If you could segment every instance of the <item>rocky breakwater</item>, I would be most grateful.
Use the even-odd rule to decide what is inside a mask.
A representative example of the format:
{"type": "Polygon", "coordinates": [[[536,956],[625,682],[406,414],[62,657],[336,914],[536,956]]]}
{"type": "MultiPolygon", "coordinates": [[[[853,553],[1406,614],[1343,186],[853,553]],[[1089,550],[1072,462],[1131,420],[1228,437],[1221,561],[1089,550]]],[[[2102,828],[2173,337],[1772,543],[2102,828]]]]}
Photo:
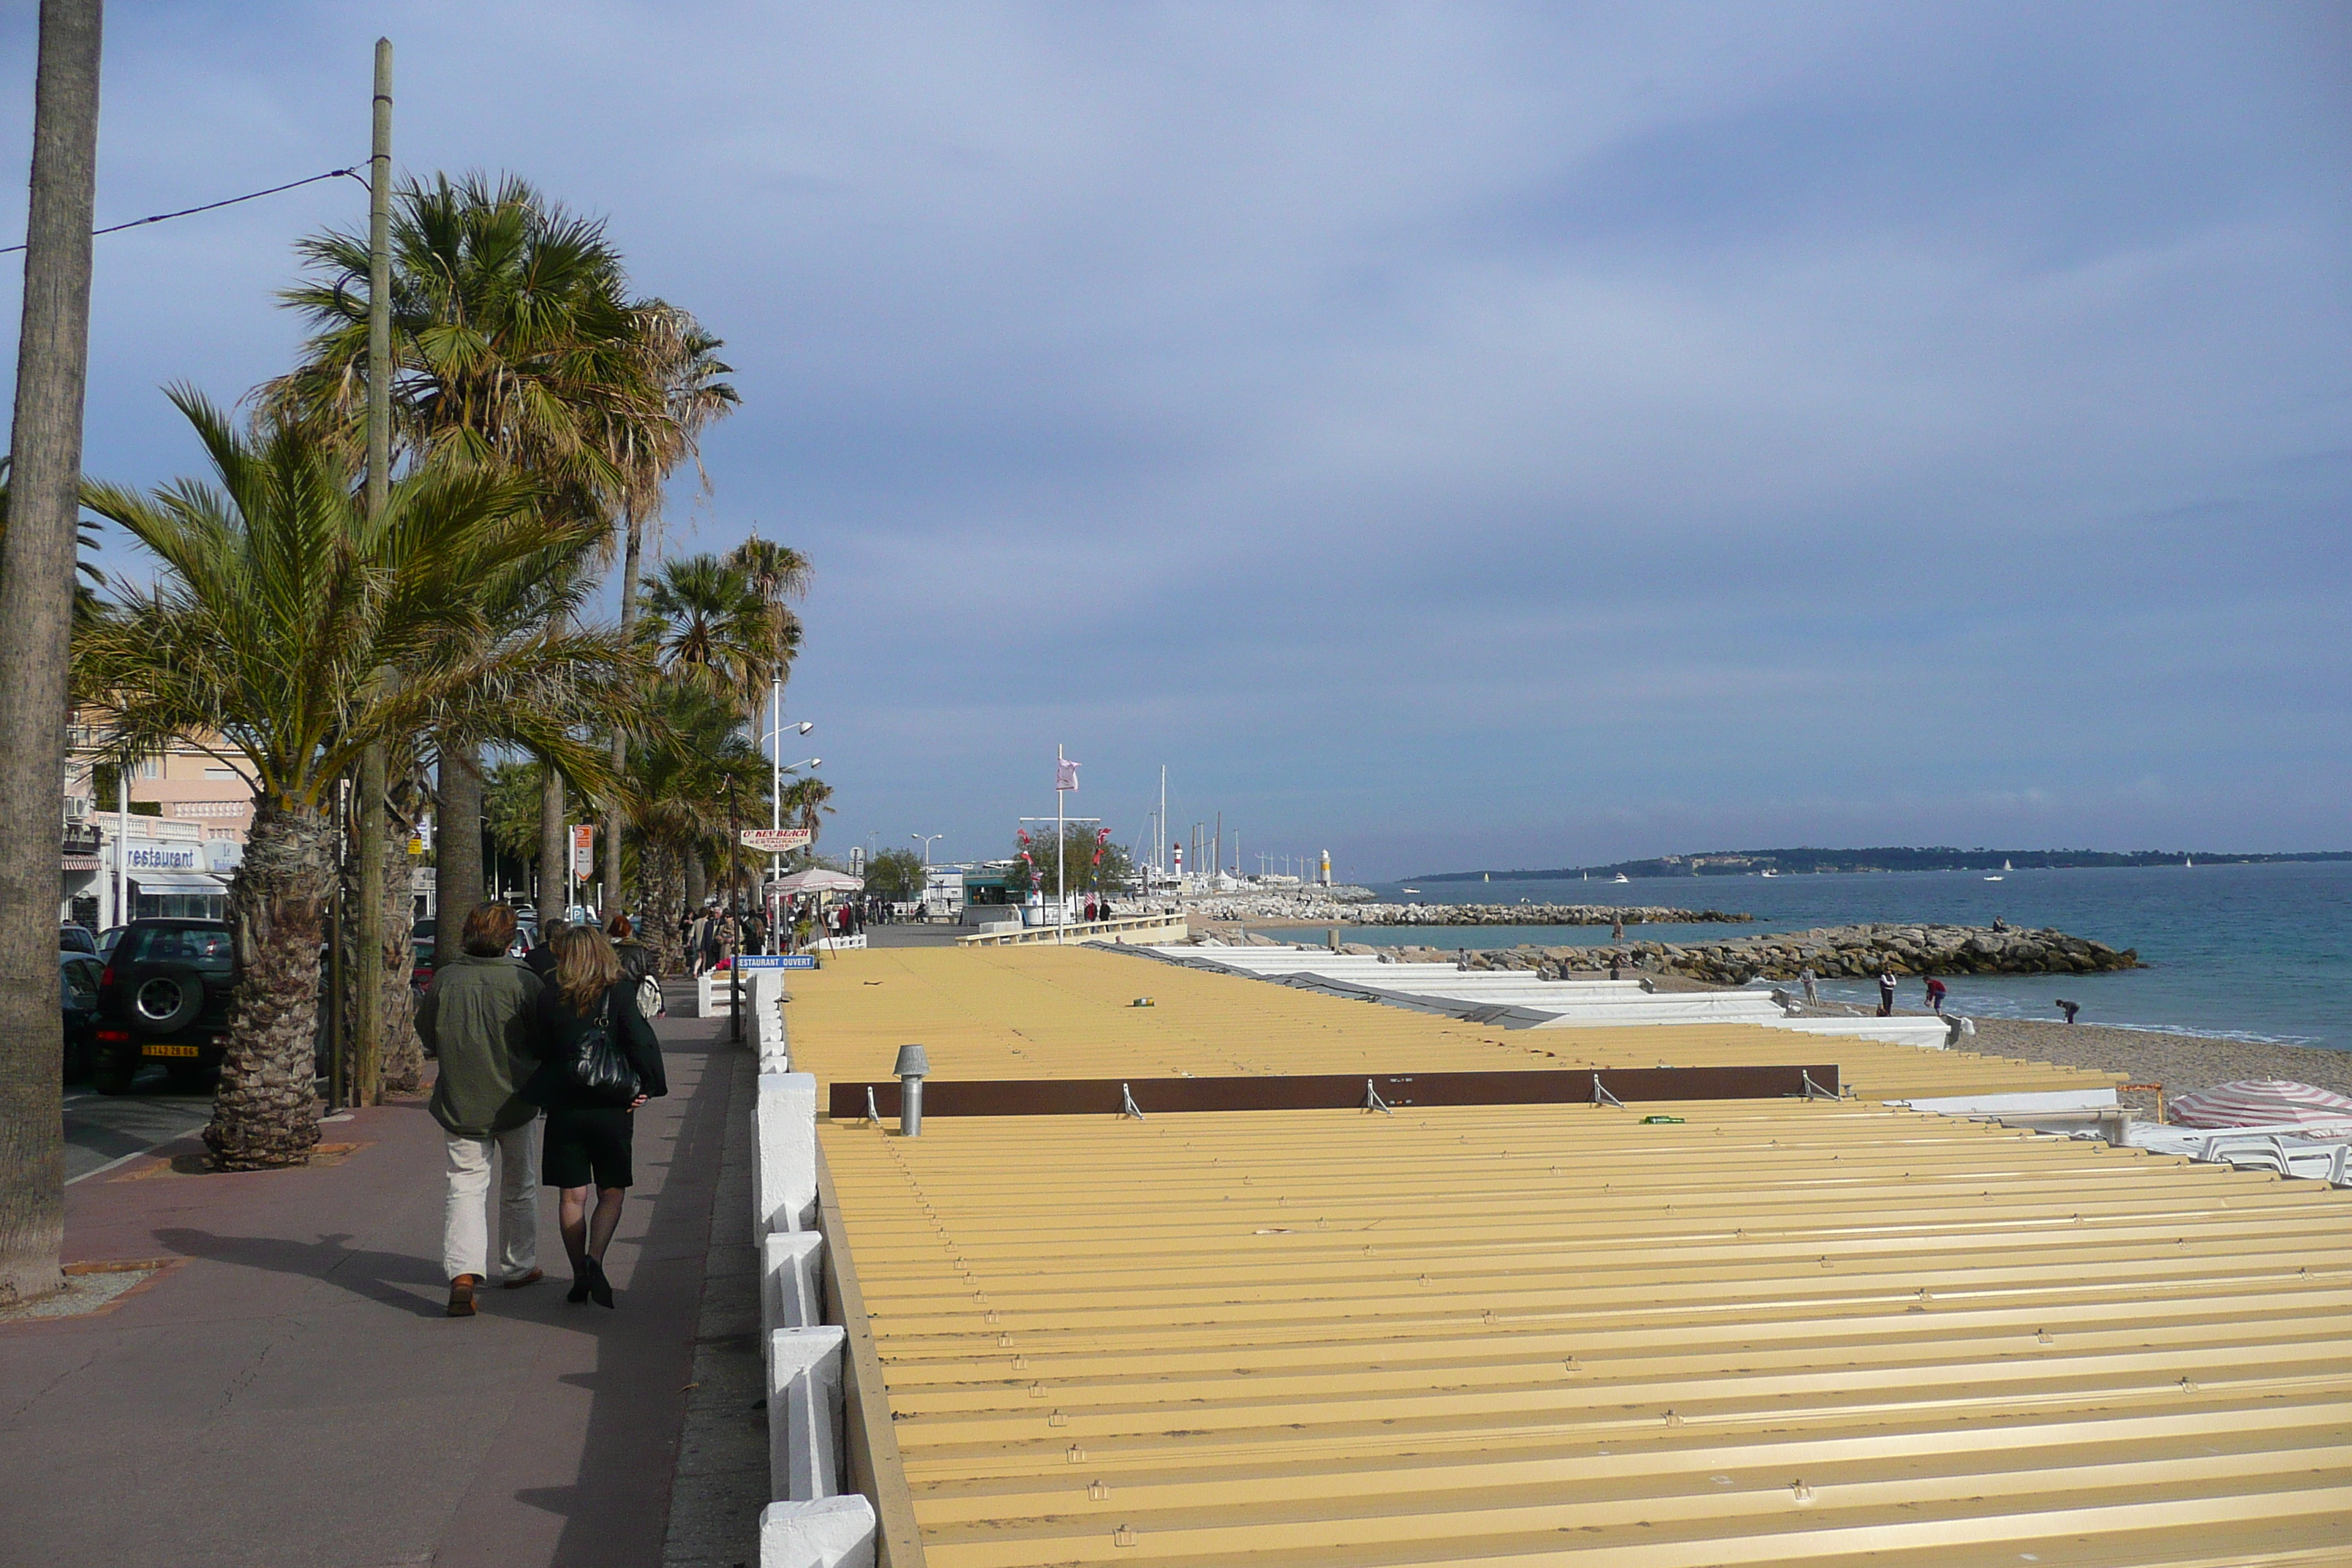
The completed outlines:
{"type": "Polygon", "coordinates": [[[1482,904],[1389,903],[1288,895],[1226,894],[1188,900],[1186,910],[1211,920],[1368,926],[1477,926],[1593,925],[1663,923],[1738,923],[1751,921],[1752,915],[1712,910],[1532,903],[1482,904]]]}
{"type": "Polygon", "coordinates": [[[1889,970],[1899,976],[1936,974],[2046,974],[2102,973],[2139,967],[2136,949],[2120,950],[2053,929],[2017,930],[1950,925],[1885,923],[1841,927],[1706,943],[1622,942],[1593,947],[1518,948],[1470,952],[1469,967],[1566,973],[1602,970],[1616,954],[1635,968],[1723,984],[1743,984],[1754,979],[1795,980],[1808,967],[1822,978],[1869,978],[1889,970]]]}

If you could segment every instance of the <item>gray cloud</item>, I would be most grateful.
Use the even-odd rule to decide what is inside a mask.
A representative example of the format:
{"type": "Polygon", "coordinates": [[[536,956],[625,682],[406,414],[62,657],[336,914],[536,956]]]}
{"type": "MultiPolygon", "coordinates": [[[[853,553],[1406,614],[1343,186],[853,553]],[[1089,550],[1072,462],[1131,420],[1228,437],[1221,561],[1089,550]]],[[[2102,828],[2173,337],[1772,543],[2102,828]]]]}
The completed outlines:
{"type": "MultiPolygon", "coordinates": [[[[513,168],[611,221],[644,287],[692,307],[727,339],[747,404],[709,443],[714,494],[674,508],[680,547],[727,543],[756,523],[810,550],[821,569],[794,710],[821,721],[843,837],[947,829],[946,853],[991,850],[1043,807],[1055,742],[1087,760],[1086,799],[1131,837],[1165,760],[1180,823],[1223,809],[1248,846],[1335,852],[1356,873],[1563,861],[1771,838],[2342,847],[2346,834],[2347,174],[2352,128],[2341,11],[2313,7],[184,7],[111,17],[100,212],[127,216],[353,160],[364,147],[367,42],[382,27],[400,45],[402,159],[409,168],[513,168]]],[[[359,212],[353,192],[324,188],[101,243],[89,462],[111,477],[152,480],[194,463],[153,388],[182,376],[230,395],[281,364],[295,333],[269,302],[296,233],[359,212]]],[[[0,159],[22,167],[29,105],[29,15],[9,15],[0,159]]]]}

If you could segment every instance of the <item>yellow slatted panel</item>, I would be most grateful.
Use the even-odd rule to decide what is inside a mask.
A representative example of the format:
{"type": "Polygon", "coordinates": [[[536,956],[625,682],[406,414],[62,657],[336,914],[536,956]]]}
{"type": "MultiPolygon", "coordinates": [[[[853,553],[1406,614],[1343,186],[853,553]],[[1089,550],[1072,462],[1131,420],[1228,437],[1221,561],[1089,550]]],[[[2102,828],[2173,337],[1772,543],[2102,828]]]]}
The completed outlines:
{"type": "MultiPolygon", "coordinates": [[[[1681,1124],[1643,1125],[1643,1109],[1513,1107],[1074,1118],[932,1118],[919,1141],[848,1121],[821,1131],[886,1369],[897,1436],[934,1568],[1073,1563],[1687,1565],[2316,1564],[2352,1557],[2352,1194],[1852,1101],[1676,1104],[1681,1124]]],[[[1548,1066],[1512,1035],[1112,955],[1019,950],[862,954],[799,983],[788,1012],[796,1059],[822,1076],[882,1076],[898,1044],[919,1037],[943,1077],[1548,1066]]],[[[1762,1055],[1775,1031],[1726,1027],[1578,1036],[1605,1063],[1856,1059],[1908,1095],[1916,1071],[1956,1092],[2107,1081],[2031,1064],[1816,1039],[1762,1055]]]]}
{"type": "Polygon", "coordinates": [[[1282,1073],[1840,1063],[1848,1090],[1877,1100],[2108,1087],[2123,1080],[2118,1074],[1733,1024],[1668,1025],[1568,1030],[1504,1030],[1081,946],[963,950],[881,949],[829,956],[824,971],[792,974],[788,1011],[796,1066],[826,1080],[887,1079],[899,1044],[922,1041],[938,1079],[1129,1078],[1282,1073]]]}

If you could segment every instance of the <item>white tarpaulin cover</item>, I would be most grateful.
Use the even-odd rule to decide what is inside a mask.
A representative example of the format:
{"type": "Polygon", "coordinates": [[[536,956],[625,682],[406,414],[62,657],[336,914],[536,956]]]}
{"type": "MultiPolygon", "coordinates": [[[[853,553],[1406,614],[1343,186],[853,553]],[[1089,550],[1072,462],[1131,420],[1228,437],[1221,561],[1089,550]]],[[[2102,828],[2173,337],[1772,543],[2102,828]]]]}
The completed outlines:
{"type": "Polygon", "coordinates": [[[2352,1124],[2352,1100],[2304,1083],[2277,1079],[2233,1081],[2169,1100],[2167,1104],[2169,1119],[2176,1124],[2198,1128],[2268,1127],[2300,1124],[2336,1126],[2352,1124]]]}
{"type": "Polygon", "coordinates": [[[786,894],[797,894],[814,892],[856,892],[863,890],[865,884],[861,879],[822,868],[810,868],[772,880],[767,885],[773,890],[786,894]]]}

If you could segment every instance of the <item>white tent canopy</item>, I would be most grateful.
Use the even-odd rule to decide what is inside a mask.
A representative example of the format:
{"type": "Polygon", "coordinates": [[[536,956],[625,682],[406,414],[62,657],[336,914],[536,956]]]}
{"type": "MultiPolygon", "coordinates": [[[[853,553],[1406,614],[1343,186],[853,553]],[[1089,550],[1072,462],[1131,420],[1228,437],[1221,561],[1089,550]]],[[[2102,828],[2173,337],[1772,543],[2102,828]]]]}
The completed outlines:
{"type": "Polygon", "coordinates": [[[767,886],[773,891],[790,895],[815,892],[860,892],[865,885],[861,879],[822,868],[811,868],[771,880],[767,886]]]}

